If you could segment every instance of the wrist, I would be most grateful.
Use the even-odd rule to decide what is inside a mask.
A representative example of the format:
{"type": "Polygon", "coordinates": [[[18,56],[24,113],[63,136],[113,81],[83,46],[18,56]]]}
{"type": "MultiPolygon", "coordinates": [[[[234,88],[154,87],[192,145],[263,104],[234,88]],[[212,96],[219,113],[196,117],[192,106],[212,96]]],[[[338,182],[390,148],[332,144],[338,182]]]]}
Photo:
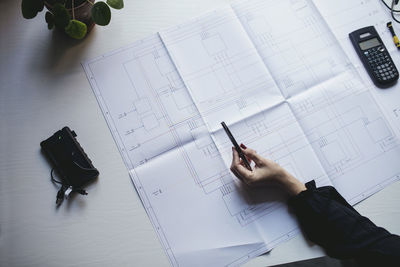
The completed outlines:
{"type": "Polygon", "coordinates": [[[289,173],[286,171],[284,171],[283,174],[282,185],[286,191],[287,191],[290,196],[294,196],[299,194],[301,192],[306,190],[305,184],[301,182],[289,173]]]}

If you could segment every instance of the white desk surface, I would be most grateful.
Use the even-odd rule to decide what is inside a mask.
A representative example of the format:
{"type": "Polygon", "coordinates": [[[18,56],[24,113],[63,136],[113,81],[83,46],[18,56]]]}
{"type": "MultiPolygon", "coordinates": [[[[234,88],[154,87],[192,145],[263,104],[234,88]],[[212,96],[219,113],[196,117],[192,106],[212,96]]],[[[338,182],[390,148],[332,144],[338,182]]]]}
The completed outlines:
{"type": "MultiPolygon", "coordinates": [[[[0,95],[0,266],[168,266],[169,262],[161,246],[131,181],[82,68],[79,62],[89,59],[138,40],[158,31],[220,6],[227,5],[228,0],[177,0],[173,1],[159,0],[125,0],[125,8],[119,11],[113,10],[111,24],[106,27],[96,26],[84,41],[71,40],[56,32],[47,30],[43,12],[31,21],[22,19],[19,0],[1,0],[0,6],[0,95]],[[40,151],[39,143],[64,126],[68,126],[78,134],[78,140],[101,173],[97,182],[88,187],[89,196],[77,196],[56,209],[55,199],[58,188],[50,182],[50,166],[40,151]]],[[[368,216],[377,224],[400,235],[400,183],[395,183],[356,206],[361,213],[368,216]]],[[[307,242],[301,235],[267,253],[250,261],[248,266],[265,266],[317,257],[323,255],[320,248],[307,242]]]]}

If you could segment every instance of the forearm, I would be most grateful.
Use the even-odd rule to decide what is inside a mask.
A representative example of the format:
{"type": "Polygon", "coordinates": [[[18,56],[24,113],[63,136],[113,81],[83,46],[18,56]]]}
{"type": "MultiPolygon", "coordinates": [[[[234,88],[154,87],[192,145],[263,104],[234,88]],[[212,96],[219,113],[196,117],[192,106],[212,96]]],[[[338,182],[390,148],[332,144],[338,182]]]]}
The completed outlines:
{"type": "Polygon", "coordinates": [[[399,254],[400,252],[400,237],[391,234],[384,229],[375,225],[367,218],[360,215],[352,206],[347,203],[333,187],[329,187],[315,188],[315,183],[307,183],[307,190],[302,192],[291,199],[289,203],[297,217],[302,229],[310,240],[322,246],[330,256],[341,258],[350,258],[363,259],[371,262],[375,260],[386,263],[389,267],[392,262],[400,262],[399,254]]]}
{"type": "Polygon", "coordinates": [[[259,155],[253,150],[241,145],[243,152],[248,159],[254,161],[255,167],[251,170],[247,169],[240,160],[238,153],[233,146],[232,150],[233,154],[231,169],[234,174],[243,182],[251,186],[267,186],[271,184],[276,184],[285,189],[292,198],[289,203],[298,218],[300,224],[308,238],[318,244],[325,248],[328,254],[334,257],[343,258],[354,258],[366,260],[369,263],[375,261],[385,264],[384,266],[397,266],[391,263],[400,263],[400,237],[392,235],[384,229],[376,226],[367,218],[360,215],[352,206],[347,203],[333,187],[329,187],[315,188],[315,182],[308,183],[305,185],[295,178],[275,162],[264,158],[259,155]]]}

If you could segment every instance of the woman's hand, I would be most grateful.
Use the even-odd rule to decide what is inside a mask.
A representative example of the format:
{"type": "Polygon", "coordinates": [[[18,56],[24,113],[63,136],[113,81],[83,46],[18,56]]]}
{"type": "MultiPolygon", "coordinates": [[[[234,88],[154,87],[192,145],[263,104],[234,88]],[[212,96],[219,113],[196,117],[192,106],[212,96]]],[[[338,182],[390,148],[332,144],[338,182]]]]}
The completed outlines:
{"type": "Polygon", "coordinates": [[[248,170],[244,165],[242,161],[239,157],[238,153],[234,147],[232,148],[233,156],[231,170],[241,181],[251,186],[265,186],[273,184],[283,187],[290,195],[296,195],[302,191],[306,190],[305,185],[295,178],[289,173],[284,169],[276,163],[257,154],[254,150],[247,148],[241,143],[242,150],[249,162],[254,161],[255,165],[252,171],[248,170]]]}

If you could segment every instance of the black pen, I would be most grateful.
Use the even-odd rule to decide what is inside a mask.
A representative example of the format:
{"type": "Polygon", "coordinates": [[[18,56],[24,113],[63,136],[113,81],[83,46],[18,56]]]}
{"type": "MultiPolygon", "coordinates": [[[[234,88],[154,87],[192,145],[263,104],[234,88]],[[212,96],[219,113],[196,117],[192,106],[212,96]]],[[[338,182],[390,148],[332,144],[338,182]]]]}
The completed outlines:
{"type": "Polygon", "coordinates": [[[236,141],[229,129],[225,123],[226,122],[221,122],[221,124],[225,131],[235,148],[238,153],[240,158],[242,159],[245,166],[248,170],[252,171],[252,169],[249,162],[248,161],[242,150],[236,141]]]}

